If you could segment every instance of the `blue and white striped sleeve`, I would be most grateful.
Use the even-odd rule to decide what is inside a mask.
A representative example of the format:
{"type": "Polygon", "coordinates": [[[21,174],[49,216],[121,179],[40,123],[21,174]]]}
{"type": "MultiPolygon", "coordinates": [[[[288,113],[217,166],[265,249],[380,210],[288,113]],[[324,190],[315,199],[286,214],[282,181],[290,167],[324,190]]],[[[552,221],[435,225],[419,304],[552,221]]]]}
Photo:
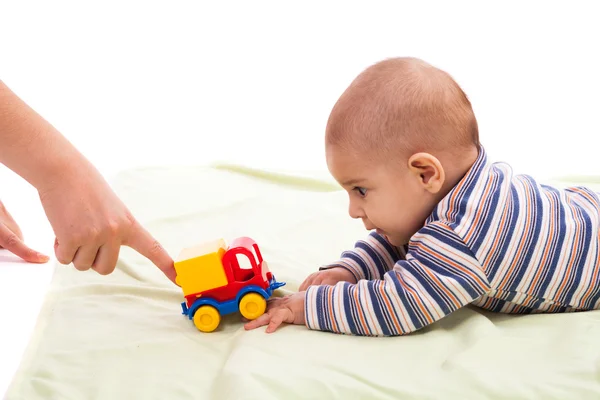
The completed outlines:
{"type": "Polygon", "coordinates": [[[305,313],[306,325],[309,329],[367,336],[395,336],[410,333],[429,325],[477,299],[490,290],[490,285],[481,265],[457,234],[447,225],[435,222],[421,229],[412,239],[406,259],[397,262],[393,270],[385,274],[382,280],[363,280],[355,284],[340,282],[335,285],[312,286],[307,289],[305,300],[305,313]]]}
{"type": "Polygon", "coordinates": [[[369,280],[382,279],[385,273],[391,270],[397,261],[405,258],[405,252],[403,248],[394,246],[388,242],[386,238],[375,231],[369,233],[366,239],[357,241],[353,250],[346,251],[342,253],[340,259],[333,263],[321,267],[320,270],[329,269],[335,267],[342,267],[353,273],[357,282],[363,279],[369,280]]]}

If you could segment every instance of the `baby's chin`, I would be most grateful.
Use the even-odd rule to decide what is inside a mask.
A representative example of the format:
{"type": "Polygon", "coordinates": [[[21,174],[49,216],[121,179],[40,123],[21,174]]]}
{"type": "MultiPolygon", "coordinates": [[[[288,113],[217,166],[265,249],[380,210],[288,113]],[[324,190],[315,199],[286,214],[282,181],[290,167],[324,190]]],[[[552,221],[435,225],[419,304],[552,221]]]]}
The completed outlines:
{"type": "Polygon", "coordinates": [[[393,245],[393,246],[400,247],[407,243],[406,242],[406,241],[402,239],[393,236],[389,236],[385,235],[385,236],[389,243],[393,245]]]}
{"type": "Polygon", "coordinates": [[[398,247],[404,245],[406,241],[402,238],[397,235],[389,234],[385,232],[378,229],[377,228],[377,233],[378,233],[384,237],[388,242],[394,246],[398,247]]]}

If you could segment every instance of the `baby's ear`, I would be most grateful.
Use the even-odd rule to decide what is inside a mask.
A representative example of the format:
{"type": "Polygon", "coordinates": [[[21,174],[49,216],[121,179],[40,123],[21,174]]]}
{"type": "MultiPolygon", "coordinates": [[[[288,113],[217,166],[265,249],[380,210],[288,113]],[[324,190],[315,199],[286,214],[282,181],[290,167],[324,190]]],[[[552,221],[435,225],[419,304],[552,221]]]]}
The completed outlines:
{"type": "Polygon", "coordinates": [[[411,173],[418,179],[420,183],[425,189],[433,194],[437,193],[441,190],[445,180],[445,172],[439,160],[429,153],[416,153],[409,158],[408,167],[411,173]]]}

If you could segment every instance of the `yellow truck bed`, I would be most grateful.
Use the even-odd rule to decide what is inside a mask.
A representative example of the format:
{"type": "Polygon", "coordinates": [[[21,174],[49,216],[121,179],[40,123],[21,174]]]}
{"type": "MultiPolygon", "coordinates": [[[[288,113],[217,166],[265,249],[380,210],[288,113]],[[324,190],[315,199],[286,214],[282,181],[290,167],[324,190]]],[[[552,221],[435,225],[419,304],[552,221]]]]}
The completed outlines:
{"type": "Polygon", "coordinates": [[[182,249],[175,261],[174,266],[177,273],[176,283],[181,286],[184,296],[186,296],[227,285],[227,280],[222,263],[222,258],[227,249],[227,244],[222,238],[214,241],[203,243],[195,246],[182,249]]]}

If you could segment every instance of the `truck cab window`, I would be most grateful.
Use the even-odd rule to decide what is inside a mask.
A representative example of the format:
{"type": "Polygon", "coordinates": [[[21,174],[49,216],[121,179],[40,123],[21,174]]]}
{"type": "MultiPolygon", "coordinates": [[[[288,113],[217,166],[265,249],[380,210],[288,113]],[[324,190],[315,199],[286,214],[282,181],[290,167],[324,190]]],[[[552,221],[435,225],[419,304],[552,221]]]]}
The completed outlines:
{"type": "Polygon", "coordinates": [[[234,268],[234,272],[235,280],[243,282],[249,280],[254,277],[254,272],[252,268],[252,265],[249,259],[245,255],[241,254],[236,254],[236,258],[239,265],[239,269],[234,268]]]}

